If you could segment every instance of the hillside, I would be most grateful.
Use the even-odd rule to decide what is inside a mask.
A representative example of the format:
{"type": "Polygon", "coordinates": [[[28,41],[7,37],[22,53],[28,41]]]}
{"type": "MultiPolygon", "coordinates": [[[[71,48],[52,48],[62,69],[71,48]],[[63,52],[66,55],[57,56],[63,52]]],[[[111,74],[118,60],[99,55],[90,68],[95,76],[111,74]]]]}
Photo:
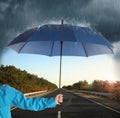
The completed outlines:
{"type": "Polygon", "coordinates": [[[42,90],[52,90],[57,88],[58,87],[54,84],[43,78],[38,77],[37,75],[33,75],[24,70],[23,72],[22,70],[15,68],[17,67],[11,66],[7,66],[1,65],[0,68],[0,84],[8,84],[25,93],[30,92],[42,90]]]}

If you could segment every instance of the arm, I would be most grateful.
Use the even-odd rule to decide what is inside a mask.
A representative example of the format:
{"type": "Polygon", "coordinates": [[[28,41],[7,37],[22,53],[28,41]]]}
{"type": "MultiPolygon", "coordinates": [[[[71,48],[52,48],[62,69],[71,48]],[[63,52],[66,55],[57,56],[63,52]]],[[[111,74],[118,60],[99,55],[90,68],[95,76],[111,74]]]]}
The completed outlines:
{"type": "Polygon", "coordinates": [[[26,98],[20,91],[16,90],[15,91],[15,96],[12,103],[13,103],[13,105],[17,106],[19,108],[29,110],[35,110],[33,111],[43,110],[47,108],[54,108],[56,106],[56,102],[55,98],[26,98]]]}

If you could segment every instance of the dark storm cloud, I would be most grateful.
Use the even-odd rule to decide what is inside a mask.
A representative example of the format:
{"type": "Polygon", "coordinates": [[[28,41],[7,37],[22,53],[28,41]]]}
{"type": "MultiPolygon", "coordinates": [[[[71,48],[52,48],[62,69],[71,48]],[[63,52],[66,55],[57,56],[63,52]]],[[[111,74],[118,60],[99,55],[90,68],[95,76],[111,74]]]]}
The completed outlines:
{"type": "Polygon", "coordinates": [[[22,6],[23,8],[24,2],[22,0],[19,2],[12,0],[1,0],[0,3],[0,53],[1,53],[3,48],[11,38],[13,38],[15,34],[21,30],[22,29],[26,27],[26,24],[24,22],[24,14],[22,13],[23,11],[22,6]]]}
{"type": "Polygon", "coordinates": [[[119,13],[120,9],[120,1],[118,0],[95,0],[89,4],[84,10],[83,8],[83,12],[85,15],[87,20],[91,23],[93,27],[99,31],[107,38],[111,41],[116,41],[120,39],[120,11],[119,13]]]}
{"type": "Polygon", "coordinates": [[[119,41],[120,39],[120,0],[0,0],[0,54],[3,50],[3,49],[8,42],[14,38],[17,34],[26,30],[27,28],[36,26],[41,25],[47,23],[54,22],[60,23],[60,19],[64,19],[66,23],[72,24],[74,25],[82,23],[89,23],[92,28],[97,30],[97,31],[102,33],[108,40],[112,42],[119,41]]]}

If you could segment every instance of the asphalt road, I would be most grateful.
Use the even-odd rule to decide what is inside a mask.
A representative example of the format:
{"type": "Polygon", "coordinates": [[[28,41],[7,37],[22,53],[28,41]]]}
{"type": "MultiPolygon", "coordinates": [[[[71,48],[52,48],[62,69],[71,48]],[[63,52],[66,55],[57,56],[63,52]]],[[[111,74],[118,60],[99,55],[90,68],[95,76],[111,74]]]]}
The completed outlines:
{"type": "MultiPolygon", "coordinates": [[[[62,105],[55,107],[57,108],[51,109],[47,109],[43,111],[27,111],[18,109],[12,110],[12,114],[13,118],[120,118],[120,113],[118,113],[112,110],[108,109],[107,108],[86,99],[80,96],[67,92],[63,90],[61,90],[61,94],[62,92],[64,96],[64,103],[62,105]]],[[[58,90],[54,92],[49,94],[46,96],[44,97],[50,97],[55,96],[58,92],[59,94],[59,90],[58,90]]]]}

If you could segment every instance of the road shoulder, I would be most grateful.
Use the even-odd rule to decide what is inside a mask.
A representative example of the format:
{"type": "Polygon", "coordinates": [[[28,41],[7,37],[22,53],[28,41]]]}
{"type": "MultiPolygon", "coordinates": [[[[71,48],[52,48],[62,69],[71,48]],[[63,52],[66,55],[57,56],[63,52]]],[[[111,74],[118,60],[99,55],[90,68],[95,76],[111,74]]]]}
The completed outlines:
{"type": "Polygon", "coordinates": [[[99,96],[91,95],[90,95],[83,93],[76,93],[76,94],[91,100],[93,100],[107,106],[112,108],[118,111],[120,111],[120,102],[114,101],[116,100],[111,100],[111,99],[99,96]]]}

